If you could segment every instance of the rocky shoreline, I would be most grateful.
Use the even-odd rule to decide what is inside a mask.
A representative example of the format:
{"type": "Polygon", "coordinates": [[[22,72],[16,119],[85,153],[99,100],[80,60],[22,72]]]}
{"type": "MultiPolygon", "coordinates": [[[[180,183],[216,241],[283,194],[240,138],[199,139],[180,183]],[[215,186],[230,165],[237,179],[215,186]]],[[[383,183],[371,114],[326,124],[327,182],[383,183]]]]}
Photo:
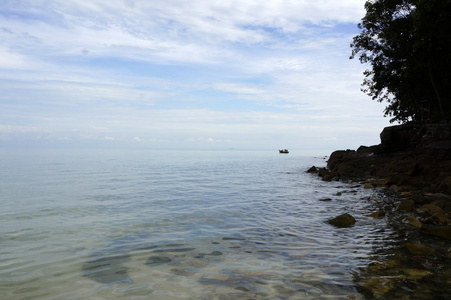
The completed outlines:
{"type": "MultiPolygon", "coordinates": [[[[387,127],[380,133],[381,143],[374,146],[362,146],[355,150],[341,150],[333,152],[330,156],[326,168],[311,167],[307,172],[316,173],[326,181],[338,180],[346,182],[358,182],[366,188],[373,188],[392,195],[390,202],[378,203],[378,212],[371,216],[379,218],[386,218],[387,224],[397,229],[403,241],[392,254],[390,260],[378,261],[356,275],[355,281],[367,298],[386,299],[451,299],[451,123],[412,123],[387,127]]],[[[340,227],[352,226],[356,221],[351,215],[345,214],[329,221],[332,225],[340,227]]]]}

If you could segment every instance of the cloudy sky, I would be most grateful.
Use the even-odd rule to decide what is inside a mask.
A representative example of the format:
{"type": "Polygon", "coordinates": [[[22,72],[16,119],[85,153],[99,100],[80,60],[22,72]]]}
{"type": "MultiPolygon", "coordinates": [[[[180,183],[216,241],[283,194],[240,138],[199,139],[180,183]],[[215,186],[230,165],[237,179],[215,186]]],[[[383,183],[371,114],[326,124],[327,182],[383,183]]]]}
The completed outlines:
{"type": "Polygon", "coordinates": [[[390,123],[383,116],[384,104],[376,103],[359,90],[366,66],[349,59],[351,38],[358,33],[357,24],[364,15],[363,0],[139,0],[0,0],[0,147],[62,146],[73,147],[127,147],[197,149],[270,149],[285,148],[305,150],[313,149],[328,150],[352,148],[379,143],[379,132],[390,123]]]}

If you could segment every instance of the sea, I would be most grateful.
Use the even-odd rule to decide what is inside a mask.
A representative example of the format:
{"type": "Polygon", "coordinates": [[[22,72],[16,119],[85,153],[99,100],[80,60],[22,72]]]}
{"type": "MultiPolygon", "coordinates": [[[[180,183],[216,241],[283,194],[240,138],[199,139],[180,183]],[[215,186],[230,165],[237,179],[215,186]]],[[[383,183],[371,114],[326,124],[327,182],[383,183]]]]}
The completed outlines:
{"type": "Polygon", "coordinates": [[[18,149],[0,149],[0,299],[7,299],[363,299],[354,281],[355,273],[381,257],[378,250],[395,238],[384,220],[367,217],[375,210],[378,194],[355,183],[324,182],[317,175],[305,172],[312,166],[324,167],[328,158],[323,156],[306,156],[301,153],[279,154],[277,148],[273,151],[130,150],[18,149]],[[337,228],[329,224],[328,219],[347,212],[358,220],[353,227],[337,228]]]}

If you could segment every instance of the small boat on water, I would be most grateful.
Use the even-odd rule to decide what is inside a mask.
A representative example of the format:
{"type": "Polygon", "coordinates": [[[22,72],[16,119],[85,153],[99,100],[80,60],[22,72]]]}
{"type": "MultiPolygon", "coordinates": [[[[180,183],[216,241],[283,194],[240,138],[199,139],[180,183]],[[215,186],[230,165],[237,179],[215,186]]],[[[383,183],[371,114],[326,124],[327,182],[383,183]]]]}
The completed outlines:
{"type": "Polygon", "coordinates": [[[288,154],[289,153],[288,149],[279,149],[279,153],[288,154]]]}

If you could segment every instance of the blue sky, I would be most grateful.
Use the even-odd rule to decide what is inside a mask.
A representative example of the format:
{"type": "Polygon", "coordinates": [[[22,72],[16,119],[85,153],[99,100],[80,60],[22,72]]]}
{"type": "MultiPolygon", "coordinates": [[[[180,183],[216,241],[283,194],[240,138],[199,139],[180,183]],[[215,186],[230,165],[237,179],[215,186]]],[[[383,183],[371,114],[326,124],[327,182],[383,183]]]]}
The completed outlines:
{"type": "Polygon", "coordinates": [[[121,147],[159,149],[268,149],[286,148],[304,150],[335,150],[379,143],[379,133],[390,123],[383,116],[384,104],[373,101],[360,90],[365,68],[358,60],[349,60],[351,38],[358,33],[357,24],[364,14],[364,0],[326,0],[320,1],[298,0],[208,0],[111,0],[35,0],[31,1],[0,0],[0,147],[121,147]]]}

